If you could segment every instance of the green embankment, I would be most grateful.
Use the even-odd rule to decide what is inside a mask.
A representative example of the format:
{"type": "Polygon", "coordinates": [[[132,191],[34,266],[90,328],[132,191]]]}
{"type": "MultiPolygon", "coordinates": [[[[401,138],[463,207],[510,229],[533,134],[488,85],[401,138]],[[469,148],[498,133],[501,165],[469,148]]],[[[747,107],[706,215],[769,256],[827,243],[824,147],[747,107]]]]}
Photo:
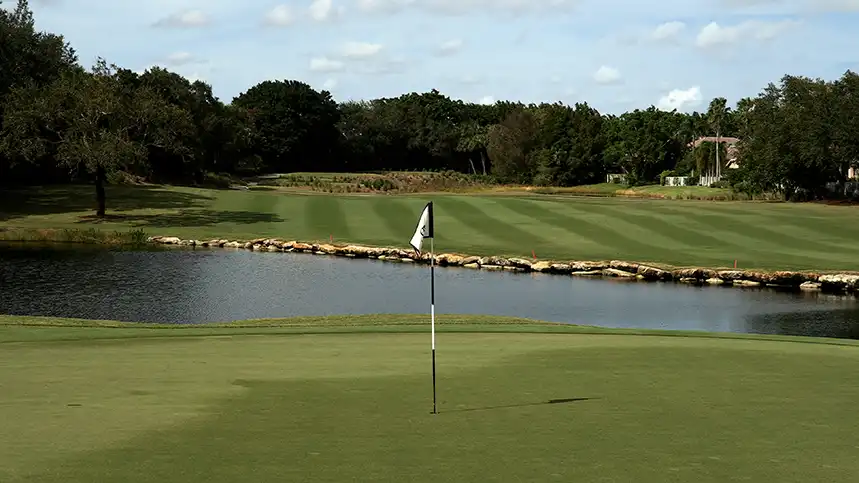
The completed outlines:
{"type": "Polygon", "coordinates": [[[152,235],[167,235],[204,240],[215,238],[244,239],[275,237],[286,240],[346,242],[406,247],[424,202],[434,200],[436,208],[436,250],[471,254],[531,257],[532,251],[541,259],[580,260],[617,259],[680,266],[731,267],[737,259],[739,268],[783,270],[859,270],[859,228],[855,225],[856,207],[815,204],[642,200],[619,198],[577,198],[542,195],[470,195],[428,194],[399,196],[299,194],[270,190],[255,191],[215,190],[169,187],[109,187],[108,192],[109,219],[102,221],[93,219],[91,187],[64,187],[9,194],[0,201],[0,238],[14,238],[25,232],[41,229],[87,229],[118,230],[141,229],[152,235]]]}
{"type": "Polygon", "coordinates": [[[853,341],[641,332],[647,337],[616,331],[489,317],[441,317],[438,338],[439,415],[432,415],[427,316],[389,315],[252,321],[202,327],[172,327],[26,317],[0,317],[0,425],[0,482],[31,482],[298,481],[621,481],[625,482],[854,481],[858,470],[855,403],[859,396],[859,347],[853,341]]]}

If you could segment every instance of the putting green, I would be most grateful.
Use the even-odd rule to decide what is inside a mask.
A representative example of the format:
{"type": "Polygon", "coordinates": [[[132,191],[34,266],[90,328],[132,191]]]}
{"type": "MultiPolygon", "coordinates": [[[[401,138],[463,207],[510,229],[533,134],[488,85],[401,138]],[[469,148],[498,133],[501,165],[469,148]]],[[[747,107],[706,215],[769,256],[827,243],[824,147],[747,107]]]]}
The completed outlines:
{"type": "MultiPolygon", "coordinates": [[[[425,326],[386,327],[387,332],[358,333],[370,317],[332,318],[355,333],[312,333],[310,324],[286,322],[283,328],[158,329],[15,326],[19,319],[0,316],[0,482],[327,481],[732,481],[854,481],[859,469],[855,400],[859,399],[859,346],[849,342],[783,339],[627,335],[594,329],[570,328],[569,333],[550,325],[492,324],[486,330],[510,329],[509,333],[479,332],[479,326],[440,326],[438,364],[440,414],[432,416],[429,341],[425,326]]],[[[413,324],[426,317],[400,317],[413,324]]]]}

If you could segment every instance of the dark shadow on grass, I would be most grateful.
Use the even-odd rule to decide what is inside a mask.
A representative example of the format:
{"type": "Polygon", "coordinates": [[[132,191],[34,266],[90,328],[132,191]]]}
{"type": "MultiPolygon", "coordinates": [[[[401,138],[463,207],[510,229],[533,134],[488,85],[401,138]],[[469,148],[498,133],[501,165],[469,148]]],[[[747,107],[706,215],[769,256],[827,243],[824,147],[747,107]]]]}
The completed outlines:
{"type": "Polygon", "coordinates": [[[82,216],[77,223],[122,223],[141,228],[149,227],[154,228],[189,227],[213,226],[219,224],[239,224],[272,223],[287,221],[275,214],[244,211],[220,211],[200,209],[183,209],[176,213],[145,215],[109,214],[101,219],[93,215],[82,216]]]}
{"type": "Polygon", "coordinates": [[[504,405],[469,408],[445,410],[438,413],[449,412],[466,412],[487,411],[491,410],[515,408],[541,406],[545,405],[566,404],[597,399],[597,398],[579,397],[581,398],[571,398],[551,399],[546,401],[527,403],[504,405]]]}
{"type": "MultiPolygon", "coordinates": [[[[10,189],[0,189],[0,221],[31,215],[46,215],[79,212],[96,209],[95,187],[91,185],[59,185],[57,186],[33,186],[10,189]]],[[[174,209],[189,208],[201,205],[212,198],[201,195],[171,190],[156,185],[136,186],[114,186],[106,186],[107,213],[143,209],[174,209]]]]}

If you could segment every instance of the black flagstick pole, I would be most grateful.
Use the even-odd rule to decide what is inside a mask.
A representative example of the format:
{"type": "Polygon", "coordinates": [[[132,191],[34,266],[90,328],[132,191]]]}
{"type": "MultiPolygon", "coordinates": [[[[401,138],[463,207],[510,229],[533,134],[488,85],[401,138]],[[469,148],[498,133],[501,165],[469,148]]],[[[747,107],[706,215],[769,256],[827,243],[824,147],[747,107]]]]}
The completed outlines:
{"type": "Polygon", "coordinates": [[[436,362],[435,339],[434,314],[434,255],[433,238],[430,238],[431,244],[430,256],[431,262],[431,308],[432,342],[432,368],[433,390],[433,414],[437,414],[436,393],[436,362]]]}

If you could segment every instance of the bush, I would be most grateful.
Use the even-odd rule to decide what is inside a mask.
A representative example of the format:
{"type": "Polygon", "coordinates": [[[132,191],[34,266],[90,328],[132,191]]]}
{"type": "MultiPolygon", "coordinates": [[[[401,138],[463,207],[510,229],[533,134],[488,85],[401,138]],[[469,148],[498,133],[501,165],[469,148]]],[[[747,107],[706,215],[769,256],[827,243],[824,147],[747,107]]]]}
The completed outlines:
{"type": "Polygon", "coordinates": [[[731,187],[730,183],[726,180],[720,180],[710,184],[710,188],[719,188],[726,189],[731,188],[731,187]]]}

